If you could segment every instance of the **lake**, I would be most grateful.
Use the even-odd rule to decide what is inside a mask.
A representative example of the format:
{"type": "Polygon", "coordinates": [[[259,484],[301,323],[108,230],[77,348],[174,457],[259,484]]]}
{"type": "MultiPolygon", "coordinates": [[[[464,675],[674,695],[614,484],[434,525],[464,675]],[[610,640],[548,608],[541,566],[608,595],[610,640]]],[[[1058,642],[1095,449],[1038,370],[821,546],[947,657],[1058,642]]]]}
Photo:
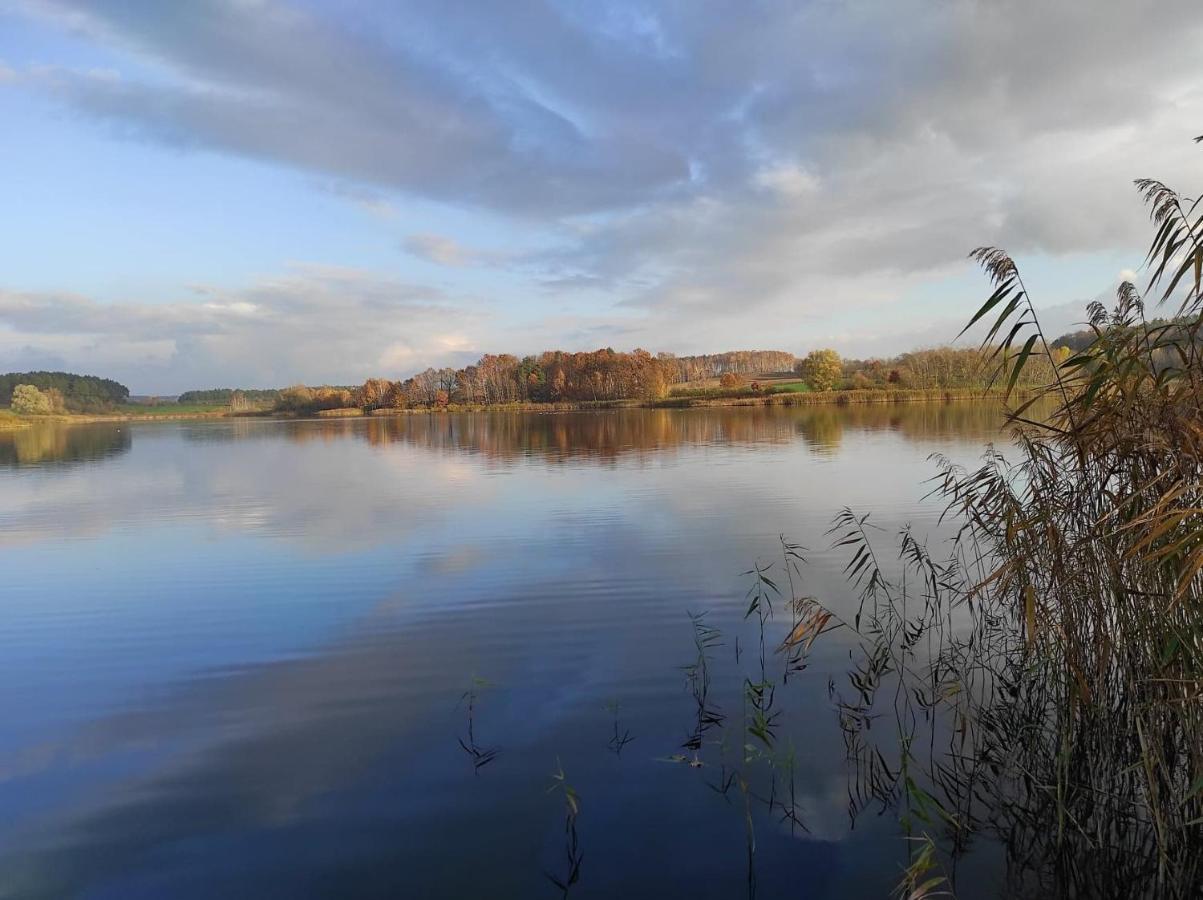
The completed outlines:
{"type": "MultiPolygon", "coordinates": [[[[744,677],[756,663],[757,626],[744,620],[751,568],[759,562],[784,587],[781,535],[807,548],[797,590],[849,611],[857,602],[827,528],[843,507],[870,513],[889,556],[904,524],[940,543],[939,502],[925,499],[936,453],[970,465],[1001,433],[998,407],[968,403],[899,406],[634,410],[563,414],[474,414],[317,421],[226,420],[44,427],[0,435],[0,897],[562,897],[633,897],[888,897],[909,853],[892,812],[849,817],[848,765],[828,686],[848,669],[848,639],[835,630],[816,641],[806,668],[776,688],[776,753],[791,760],[790,817],[722,784],[740,751],[744,677]],[[711,704],[722,714],[695,755],[687,744],[698,713],[686,669],[696,658],[691,613],[713,628],[711,704]]],[[[962,861],[960,897],[995,896],[1003,860],[986,848],[962,861]]],[[[782,600],[768,626],[769,665],[790,621],[782,600]]],[[[787,792],[784,780],[753,791],[787,792]]]]}

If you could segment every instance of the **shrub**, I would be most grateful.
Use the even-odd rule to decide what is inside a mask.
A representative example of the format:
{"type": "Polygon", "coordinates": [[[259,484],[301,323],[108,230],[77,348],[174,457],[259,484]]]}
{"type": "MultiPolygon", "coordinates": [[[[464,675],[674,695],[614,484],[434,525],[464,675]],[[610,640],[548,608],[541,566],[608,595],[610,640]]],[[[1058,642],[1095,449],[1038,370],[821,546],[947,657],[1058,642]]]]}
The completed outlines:
{"type": "Polygon", "coordinates": [[[275,408],[280,411],[300,412],[311,408],[314,398],[313,391],[304,385],[296,385],[281,391],[276,403],[275,408]]]}

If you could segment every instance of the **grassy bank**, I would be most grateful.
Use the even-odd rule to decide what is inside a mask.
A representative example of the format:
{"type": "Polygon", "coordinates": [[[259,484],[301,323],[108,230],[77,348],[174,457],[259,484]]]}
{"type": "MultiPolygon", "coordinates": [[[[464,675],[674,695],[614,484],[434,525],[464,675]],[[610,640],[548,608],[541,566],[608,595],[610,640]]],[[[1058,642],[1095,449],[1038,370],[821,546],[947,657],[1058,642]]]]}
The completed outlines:
{"type": "Polygon", "coordinates": [[[947,402],[957,400],[979,400],[1002,396],[1001,392],[992,392],[975,389],[913,389],[857,389],[833,391],[784,390],[761,393],[738,393],[727,396],[699,396],[671,397],[642,404],[653,408],[677,408],[731,406],[804,406],[902,403],[915,402],[947,402]]]}
{"type": "Polygon", "coordinates": [[[0,429],[24,427],[37,423],[83,424],[95,422],[151,421],[217,418],[231,414],[227,406],[162,404],[157,406],[127,405],[119,406],[108,412],[96,413],[61,413],[33,416],[18,416],[7,410],[0,410],[0,429]]]}
{"type": "MultiPolygon", "coordinates": [[[[692,391],[686,395],[676,395],[654,400],[637,399],[581,402],[520,402],[500,404],[449,404],[434,407],[380,408],[366,412],[368,416],[378,417],[475,412],[573,412],[639,408],[658,409],[758,406],[835,406],[923,402],[939,403],[1001,398],[1002,393],[975,389],[938,389],[918,390],[896,389],[856,389],[820,392],[811,391],[803,385],[760,391],[746,389],[692,391]]],[[[334,418],[362,416],[365,411],[352,407],[308,412],[264,412],[239,414],[278,418],[334,418]]],[[[1025,396],[1026,392],[1017,390],[1012,396],[1025,396]]]]}
{"type": "Polygon", "coordinates": [[[7,409],[0,409],[0,431],[20,429],[28,426],[29,422],[17,416],[7,409]]]}
{"type": "Polygon", "coordinates": [[[237,414],[241,416],[288,419],[307,418],[334,418],[367,416],[376,417],[385,417],[415,415],[431,415],[443,413],[492,412],[574,412],[648,407],[649,403],[636,400],[617,400],[613,401],[567,402],[519,402],[495,404],[472,404],[454,403],[431,407],[424,406],[399,408],[386,407],[367,411],[354,407],[302,412],[269,411],[237,414]]]}
{"type": "Polygon", "coordinates": [[[937,402],[990,398],[994,394],[977,390],[945,390],[867,389],[818,392],[809,390],[802,382],[775,385],[766,391],[753,391],[747,388],[728,390],[699,390],[655,400],[621,400],[566,402],[520,402],[500,404],[450,404],[435,407],[385,408],[368,411],[353,407],[303,412],[264,410],[231,411],[228,406],[199,404],[125,405],[105,413],[73,413],[42,416],[19,416],[0,408],[0,430],[23,428],[35,423],[82,424],[104,422],[192,420],[233,417],[276,418],[347,418],[368,415],[373,417],[475,412],[526,412],[549,413],[641,408],[661,409],[756,406],[808,406],[937,402]]]}
{"type": "Polygon", "coordinates": [[[201,416],[205,417],[227,415],[230,411],[228,404],[189,404],[168,403],[152,405],[130,404],[119,406],[113,414],[131,418],[146,418],[153,419],[201,416]]]}

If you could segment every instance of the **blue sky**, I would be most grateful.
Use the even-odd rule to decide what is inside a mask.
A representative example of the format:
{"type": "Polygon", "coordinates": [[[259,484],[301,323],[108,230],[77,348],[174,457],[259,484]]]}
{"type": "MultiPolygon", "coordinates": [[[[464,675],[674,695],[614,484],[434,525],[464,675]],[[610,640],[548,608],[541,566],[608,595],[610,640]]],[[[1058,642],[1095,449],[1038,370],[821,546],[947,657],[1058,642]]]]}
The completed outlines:
{"type": "Polygon", "coordinates": [[[0,196],[0,369],[63,368],[117,377],[137,392],[402,377],[428,365],[465,364],[485,352],[641,347],[685,353],[761,347],[802,352],[825,345],[859,357],[948,341],[986,288],[964,259],[973,246],[998,243],[1015,254],[1054,329],[1079,320],[1086,301],[1112,292],[1123,270],[1139,266],[1148,226],[1130,180],[1149,175],[1192,191],[1203,168],[1203,153],[1189,139],[1203,130],[1203,28],[1190,3],[880,2],[625,2],[552,0],[369,2],[0,0],[0,196]]]}

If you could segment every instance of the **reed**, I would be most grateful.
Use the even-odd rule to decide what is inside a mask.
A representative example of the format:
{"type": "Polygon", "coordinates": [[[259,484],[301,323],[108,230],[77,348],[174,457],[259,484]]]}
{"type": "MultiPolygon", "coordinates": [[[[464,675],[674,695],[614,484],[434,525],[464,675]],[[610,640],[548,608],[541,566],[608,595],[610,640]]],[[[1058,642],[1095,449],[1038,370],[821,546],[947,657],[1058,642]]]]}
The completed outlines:
{"type": "Polygon", "coordinates": [[[612,715],[612,733],[607,746],[616,756],[620,757],[624,748],[635,739],[628,729],[624,728],[621,724],[620,719],[621,706],[617,700],[611,700],[605,706],[606,711],[612,715]]]}
{"type": "Polygon", "coordinates": [[[683,749],[691,750],[694,755],[692,763],[696,767],[701,765],[698,754],[707,735],[711,730],[721,726],[726,717],[710,697],[712,680],[710,667],[712,652],[723,643],[721,632],[707,624],[705,612],[689,615],[693,631],[695,654],[694,660],[683,668],[689,690],[694,700],[695,710],[693,727],[682,744],[683,749]]]}
{"type": "MultiPolygon", "coordinates": [[[[1203,311],[1203,222],[1198,203],[1153,180],[1136,182],[1151,210],[1155,231],[1148,255],[1148,291],[1177,307],[1171,321],[1152,324],[1145,316],[1145,300],[1133,284],[1121,284],[1113,310],[1091,304],[1092,344],[1054,368],[1051,382],[1009,412],[1014,458],[992,449],[980,467],[968,472],[941,460],[934,488],[958,532],[947,557],[937,561],[906,531],[900,535],[901,576],[886,577],[864,518],[846,512],[837,523],[836,544],[852,551],[847,574],[862,590],[861,614],[845,624],[856,636],[861,653],[845,695],[833,690],[854,772],[853,811],[875,804],[898,809],[905,832],[917,839],[913,868],[930,869],[934,836],[955,856],[983,831],[1000,840],[1008,853],[1010,895],[1187,898],[1203,891],[1203,693],[1203,379],[1199,351],[1203,311]],[[867,724],[885,711],[896,726],[886,741],[867,724]],[[1053,405],[1052,416],[1037,422],[1027,413],[1041,397],[1053,405]]],[[[995,385],[1010,395],[1029,360],[1052,355],[1018,266],[1003,250],[983,247],[972,254],[992,281],[993,291],[969,323],[988,322],[987,344],[997,339],[995,385]]]]}
{"type": "Polygon", "coordinates": [[[471,759],[474,774],[478,774],[486,766],[497,758],[500,748],[495,746],[484,746],[477,741],[475,724],[476,710],[482,692],[491,686],[487,680],[474,676],[470,686],[461,696],[460,701],[466,708],[466,735],[457,739],[459,746],[471,759]]]}
{"type": "Polygon", "coordinates": [[[567,900],[573,887],[580,881],[583,856],[577,826],[577,820],[580,813],[580,796],[569,781],[558,759],[556,770],[552,775],[552,785],[547,789],[549,793],[556,793],[561,796],[564,806],[564,871],[562,875],[545,872],[545,877],[559,890],[562,900],[567,900]]]}
{"type": "MultiPolygon", "coordinates": [[[[1053,355],[1017,264],[1002,250],[983,247],[972,254],[991,280],[992,292],[968,324],[989,326],[984,343],[996,367],[988,390],[1007,399],[1011,450],[989,448],[980,467],[967,471],[939,458],[932,488],[955,535],[935,553],[907,528],[886,540],[893,552],[881,555],[882,535],[867,515],[844,509],[830,531],[832,546],[849,554],[845,575],[859,596],[851,614],[802,593],[804,551],[782,538],[784,583],[759,564],[751,570],[746,618],[756,620],[759,651],[745,680],[739,762],[724,761],[715,791],[741,790],[748,827],[749,893],[755,892],[751,803],[781,809],[801,825],[795,804],[777,796],[793,770],[775,751],[774,683],[802,673],[814,643],[834,628],[846,631],[854,651],[848,672],[828,685],[850,761],[849,814],[895,812],[907,847],[897,894],[914,899],[954,894],[957,860],[985,835],[1003,847],[1007,864],[1001,897],[1191,898],[1203,895],[1203,344],[1203,220],[1199,203],[1158,182],[1136,182],[1154,220],[1146,292],[1175,307],[1169,321],[1146,319],[1144,298],[1133,284],[1120,285],[1113,309],[1090,305],[1091,344],[1067,360],[1053,355]],[[784,599],[791,621],[772,666],[764,650],[775,599],[784,599]],[[1048,384],[1020,393],[1025,366],[1051,373],[1048,384]],[[751,787],[756,766],[768,766],[768,794],[751,787]]],[[[691,668],[698,710],[706,709],[709,683],[706,651],[715,640],[694,621],[699,660],[691,668]]]]}

